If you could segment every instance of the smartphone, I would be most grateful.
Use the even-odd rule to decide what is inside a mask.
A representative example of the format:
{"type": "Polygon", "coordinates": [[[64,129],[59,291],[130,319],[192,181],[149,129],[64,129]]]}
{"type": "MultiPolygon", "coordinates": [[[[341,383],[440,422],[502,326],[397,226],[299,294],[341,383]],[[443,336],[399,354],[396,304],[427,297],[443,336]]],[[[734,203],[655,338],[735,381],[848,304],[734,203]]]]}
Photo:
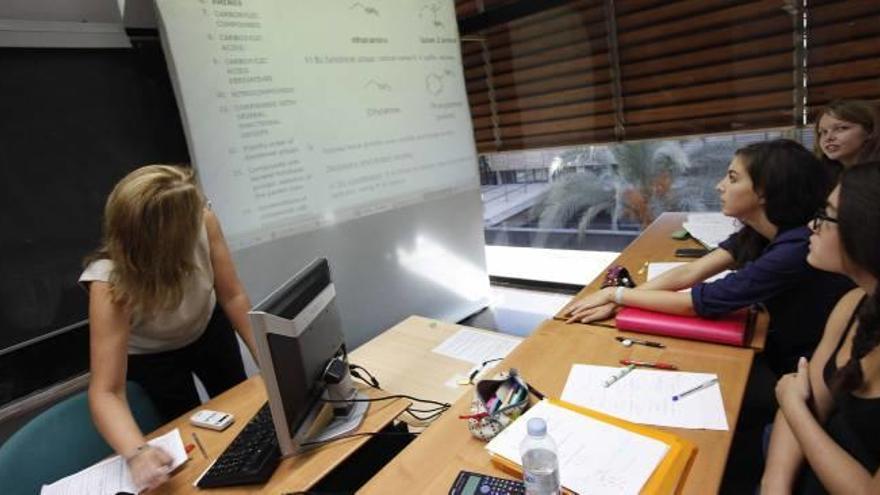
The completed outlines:
{"type": "Polygon", "coordinates": [[[678,257],[697,258],[701,257],[710,252],[710,250],[703,248],[680,248],[675,250],[675,256],[678,257]]]}

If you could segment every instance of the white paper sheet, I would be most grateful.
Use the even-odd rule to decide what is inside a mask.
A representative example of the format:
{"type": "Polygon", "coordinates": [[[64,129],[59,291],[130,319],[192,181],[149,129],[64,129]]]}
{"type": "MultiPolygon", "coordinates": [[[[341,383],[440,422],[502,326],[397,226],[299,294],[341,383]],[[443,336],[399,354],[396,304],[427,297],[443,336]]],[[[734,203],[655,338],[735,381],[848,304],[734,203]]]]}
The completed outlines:
{"type": "Polygon", "coordinates": [[[667,453],[669,446],[662,442],[551,404],[545,400],[535,405],[492,440],[486,447],[490,452],[520,464],[519,446],[526,434],[526,422],[533,417],[541,417],[547,422],[549,435],[556,441],[559,461],[560,480],[563,486],[580,494],[637,494],[667,453]]]}
{"type": "Polygon", "coordinates": [[[737,221],[720,213],[691,213],[683,224],[683,228],[689,232],[694,238],[709,248],[715,248],[722,241],[738,230],[740,226],[737,221]]]}
{"type": "Polygon", "coordinates": [[[431,351],[478,365],[488,360],[505,357],[521,342],[522,338],[507,335],[482,332],[463,328],[436,347],[431,351]]]}
{"type": "Polygon", "coordinates": [[[614,367],[574,364],[571,370],[562,395],[562,400],[612,415],[632,422],[662,426],[697,429],[729,430],[719,385],[712,386],[689,395],[677,401],[671,398],[717,376],[713,374],[680,372],[649,369],[636,369],[606,389],[602,383],[621,368],[614,367]]]}
{"type": "MultiPolygon", "coordinates": [[[[42,486],[41,495],[78,495],[115,494],[119,492],[132,493],[138,492],[131,479],[130,472],[126,463],[120,456],[114,456],[81,471],[50,484],[42,486]]],[[[183,464],[188,459],[178,428],[147,442],[151,445],[161,448],[172,457],[172,470],[183,464]]]]}

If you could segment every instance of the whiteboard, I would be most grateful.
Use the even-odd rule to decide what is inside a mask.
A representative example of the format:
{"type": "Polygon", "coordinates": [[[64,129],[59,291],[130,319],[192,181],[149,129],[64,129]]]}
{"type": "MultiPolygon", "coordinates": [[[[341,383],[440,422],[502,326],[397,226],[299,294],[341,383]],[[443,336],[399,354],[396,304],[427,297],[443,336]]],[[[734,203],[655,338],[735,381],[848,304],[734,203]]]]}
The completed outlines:
{"type": "Polygon", "coordinates": [[[318,255],[329,258],[350,346],[355,346],[411,313],[456,320],[484,306],[488,295],[476,154],[463,76],[453,1],[363,0],[348,1],[210,0],[188,2],[157,0],[160,28],[191,154],[202,185],[224,227],[240,273],[253,301],[257,301],[318,255]]]}

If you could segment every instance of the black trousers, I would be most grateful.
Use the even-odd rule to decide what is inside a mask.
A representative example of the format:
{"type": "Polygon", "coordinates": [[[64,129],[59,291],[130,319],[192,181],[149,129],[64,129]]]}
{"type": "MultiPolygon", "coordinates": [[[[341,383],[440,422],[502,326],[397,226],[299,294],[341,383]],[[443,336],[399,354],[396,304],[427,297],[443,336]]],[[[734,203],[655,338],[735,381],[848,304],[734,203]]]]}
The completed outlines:
{"type": "Polygon", "coordinates": [[[149,354],[128,355],[127,378],[142,385],[157,407],[166,422],[201,404],[192,375],[196,375],[204,385],[209,395],[213,397],[246,379],[238,343],[231,324],[221,308],[217,305],[203,335],[196,341],[180,349],[149,354]]]}

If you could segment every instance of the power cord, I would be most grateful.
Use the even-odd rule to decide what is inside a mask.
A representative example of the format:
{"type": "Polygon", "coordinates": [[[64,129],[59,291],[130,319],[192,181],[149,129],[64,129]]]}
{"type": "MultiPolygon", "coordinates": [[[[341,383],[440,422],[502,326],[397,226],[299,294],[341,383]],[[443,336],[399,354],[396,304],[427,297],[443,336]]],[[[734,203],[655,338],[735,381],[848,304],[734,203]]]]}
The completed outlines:
{"type": "Polygon", "coordinates": [[[320,399],[321,401],[329,403],[338,403],[361,402],[375,402],[403,398],[416,402],[434,404],[443,407],[450,407],[452,404],[426,399],[422,399],[404,394],[394,394],[386,396],[373,398],[355,399],[341,399],[337,400],[331,399],[320,399]]]}
{"type": "Polygon", "coordinates": [[[365,368],[359,365],[355,364],[349,364],[349,370],[351,375],[355,378],[360,380],[371,387],[380,390],[382,390],[380,385],[377,379],[365,368]],[[368,378],[363,377],[358,370],[359,370],[366,374],[368,378]]]}
{"type": "MultiPolygon", "coordinates": [[[[422,399],[407,395],[398,394],[375,398],[344,400],[336,400],[322,399],[326,402],[371,402],[394,399],[395,398],[405,398],[417,403],[432,404],[436,407],[418,409],[410,405],[404,412],[421,422],[429,422],[434,420],[451,407],[451,404],[426,399],[422,399]]],[[[378,380],[365,367],[355,364],[349,364],[349,369],[350,373],[353,377],[378,390],[383,390],[380,386],[378,380]]],[[[491,359],[489,362],[496,361],[491,359]]]]}
{"type": "Polygon", "coordinates": [[[342,435],[331,439],[301,443],[300,446],[311,446],[324,444],[357,437],[370,436],[418,436],[419,432],[387,432],[380,431],[376,432],[365,432],[342,435]]]}

